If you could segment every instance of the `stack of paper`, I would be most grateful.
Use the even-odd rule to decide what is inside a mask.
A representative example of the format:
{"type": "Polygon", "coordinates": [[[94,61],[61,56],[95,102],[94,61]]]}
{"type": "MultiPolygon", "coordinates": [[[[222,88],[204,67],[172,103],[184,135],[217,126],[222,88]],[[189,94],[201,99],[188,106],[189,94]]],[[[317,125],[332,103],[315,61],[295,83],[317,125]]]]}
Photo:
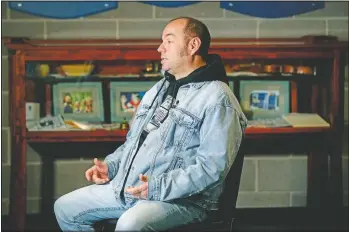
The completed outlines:
{"type": "Polygon", "coordinates": [[[64,121],[66,125],[69,125],[69,128],[72,129],[89,130],[103,129],[101,123],[96,123],[82,122],[71,120],[66,120],[64,121]]]}
{"type": "Polygon", "coordinates": [[[285,127],[292,127],[292,125],[282,117],[276,117],[278,118],[262,119],[248,120],[248,127],[266,128],[270,128],[285,127]]]}
{"type": "Polygon", "coordinates": [[[285,120],[291,124],[293,128],[294,127],[330,127],[330,124],[317,114],[307,113],[291,113],[287,115],[285,115],[283,116],[285,120]]]}

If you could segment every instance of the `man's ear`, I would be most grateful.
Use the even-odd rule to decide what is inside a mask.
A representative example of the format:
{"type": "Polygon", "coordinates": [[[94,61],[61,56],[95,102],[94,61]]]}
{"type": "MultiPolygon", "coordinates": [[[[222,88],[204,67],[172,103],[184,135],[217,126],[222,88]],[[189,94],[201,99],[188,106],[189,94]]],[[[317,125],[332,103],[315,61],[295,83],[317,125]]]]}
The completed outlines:
{"type": "Polygon", "coordinates": [[[201,41],[199,37],[195,37],[191,39],[189,43],[189,47],[188,45],[190,55],[194,55],[199,49],[201,45],[201,41]]]}

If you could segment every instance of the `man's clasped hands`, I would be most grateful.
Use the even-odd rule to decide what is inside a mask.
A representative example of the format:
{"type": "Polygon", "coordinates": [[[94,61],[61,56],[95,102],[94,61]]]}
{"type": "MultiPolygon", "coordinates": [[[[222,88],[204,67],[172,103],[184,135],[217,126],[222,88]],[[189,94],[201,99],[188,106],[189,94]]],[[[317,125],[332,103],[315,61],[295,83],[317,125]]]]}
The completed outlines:
{"type": "MultiPolygon", "coordinates": [[[[85,172],[85,177],[88,181],[93,182],[96,184],[104,184],[108,182],[109,182],[108,171],[108,167],[106,163],[95,158],[94,161],[94,165],[85,172]]],[[[129,187],[125,189],[126,192],[132,195],[136,198],[143,199],[147,199],[148,193],[148,177],[140,173],[139,178],[142,183],[140,186],[136,187],[129,187]]]]}

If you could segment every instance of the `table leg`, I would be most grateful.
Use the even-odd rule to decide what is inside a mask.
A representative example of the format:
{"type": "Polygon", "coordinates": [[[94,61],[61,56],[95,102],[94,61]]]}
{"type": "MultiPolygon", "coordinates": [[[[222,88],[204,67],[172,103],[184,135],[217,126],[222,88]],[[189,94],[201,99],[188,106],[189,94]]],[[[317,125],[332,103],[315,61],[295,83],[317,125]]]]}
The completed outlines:
{"type": "Polygon", "coordinates": [[[325,149],[324,151],[308,152],[308,175],[307,198],[307,205],[310,209],[313,208],[323,208],[327,206],[327,200],[328,170],[328,155],[325,149]]]}
{"type": "Polygon", "coordinates": [[[46,217],[50,217],[53,213],[53,207],[54,201],[53,203],[54,195],[54,188],[55,184],[54,175],[55,171],[54,166],[54,157],[51,155],[44,155],[44,153],[41,157],[43,162],[42,166],[41,195],[42,196],[41,213],[46,217]]]}
{"type": "Polygon", "coordinates": [[[26,223],[26,183],[27,171],[26,162],[27,164],[26,155],[26,140],[19,135],[15,135],[12,140],[12,156],[11,161],[10,194],[10,222],[11,230],[16,231],[24,231],[26,223]]]}

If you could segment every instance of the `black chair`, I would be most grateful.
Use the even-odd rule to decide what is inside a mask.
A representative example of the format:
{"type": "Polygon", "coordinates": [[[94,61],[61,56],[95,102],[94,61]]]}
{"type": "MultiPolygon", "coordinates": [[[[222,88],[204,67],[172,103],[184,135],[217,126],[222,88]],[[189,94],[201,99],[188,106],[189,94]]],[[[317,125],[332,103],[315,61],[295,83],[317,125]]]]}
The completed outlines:
{"type": "MultiPolygon", "coordinates": [[[[211,211],[207,219],[203,222],[199,223],[195,223],[171,229],[171,231],[232,231],[233,224],[236,217],[236,204],[239,190],[240,182],[244,159],[244,156],[240,149],[234,162],[230,170],[229,171],[225,181],[224,191],[222,193],[219,200],[219,209],[211,211]]],[[[106,232],[107,231],[115,231],[115,227],[118,219],[111,219],[101,221],[95,224],[96,231],[106,232]]]]}

